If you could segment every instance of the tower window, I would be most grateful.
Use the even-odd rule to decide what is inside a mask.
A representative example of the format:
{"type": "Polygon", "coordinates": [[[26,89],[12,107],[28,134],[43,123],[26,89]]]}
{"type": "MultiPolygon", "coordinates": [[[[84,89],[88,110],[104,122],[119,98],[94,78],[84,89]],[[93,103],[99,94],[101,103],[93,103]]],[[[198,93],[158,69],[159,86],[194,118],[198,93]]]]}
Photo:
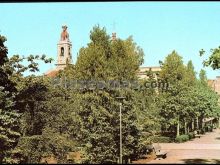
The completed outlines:
{"type": "Polygon", "coordinates": [[[61,52],[60,56],[64,56],[64,49],[65,48],[61,47],[61,52]]]}

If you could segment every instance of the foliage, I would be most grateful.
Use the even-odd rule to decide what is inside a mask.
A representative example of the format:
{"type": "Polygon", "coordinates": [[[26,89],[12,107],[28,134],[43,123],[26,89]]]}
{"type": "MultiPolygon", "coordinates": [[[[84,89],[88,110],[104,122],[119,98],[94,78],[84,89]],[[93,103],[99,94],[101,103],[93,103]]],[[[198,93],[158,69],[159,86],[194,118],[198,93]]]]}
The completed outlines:
{"type": "Polygon", "coordinates": [[[179,135],[181,136],[177,136],[175,139],[176,142],[179,143],[185,142],[189,140],[189,135],[179,135]]]}
{"type": "MultiPolygon", "coordinates": [[[[210,53],[209,58],[203,61],[203,65],[207,67],[210,66],[212,68],[214,69],[212,70],[219,69],[220,67],[220,46],[217,48],[211,49],[210,51],[211,55],[210,53]]],[[[206,53],[205,52],[203,49],[199,51],[200,55],[201,56],[202,56],[206,53]]]]}
{"type": "Polygon", "coordinates": [[[163,117],[162,122],[162,128],[171,132],[175,131],[177,137],[181,134],[188,134],[189,130],[193,131],[195,129],[194,126],[195,121],[198,120],[198,125],[196,125],[197,129],[202,128],[203,126],[203,119],[210,117],[218,117],[219,112],[218,97],[216,93],[208,86],[207,82],[207,78],[204,70],[201,70],[200,75],[199,73],[200,80],[197,80],[193,65],[191,61],[188,62],[187,66],[184,66],[182,58],[174,51],[166,57],[165,62],[162,62],[162,68],[160,76],[163,79],[167,79],[170,84],[168,90],[164,92],[160,93],[160,115],[163,117]]]}
{"type": "Polygon", "coordinates": [[[194,86],[196,81],[196,72],[195,72],[193,64],[191,60],[187,63],[186,70],[186,75],[185,79],[187,80],[185,80],[188,86],[194,86]]]}
{"type": "Polygon", "coordinates": [[[78,117],[75,112],[77,103],[75,100],[71,105],[67,99],[65,90],[52,88],[50,82],[47,78],[41,77],[26,77],[26,83],[25,87],[20,93],[20,94],[16,99],[20,100],[18,106],[19,110],[23,112],[21,119],[21,129],[23,136],[20,140],[17,148],[21,150],[23,156],[27,163],[31,163],[38,162],[44,158],[52,156],[60,163],[66,163],[66,157],[68,152],[74,151],[77,146],[77,129],[80,133],[78,117]],[[39,143],[31,141],[25,139],[36,139],[34,138],[40,139],[39,143]],[[24,97],[28,94],[28,98],[24,97]]]}
{"type": "Polygon", "coordinates": [[[161,67],[160,78],[166,80],[168,80],[169,83],[176,83],[178,81],[182,80],[184,76],[185,72],[185,68],[183,64],[182,57],[178,55],[179,54],[175,51],[172,52],[172,53],[167,56],[161,67]]]}
{"type": "Polygon", "coordinates": [[[195,138],[195,136],[194,132],[189,132],[188,137],[189,135],[189,140],[195,138]]]}
{"type": "Polygon", "coordinates": [[[0,146],[1,150],[0,151],[0,163],[5,163],[14,162],[12,161],[10,156],[13,149],[16,145],[20,136],[19,127],[19,120],[18,120],[20,115],[14,108],[15,104],[14,100],[15,92],[16,92],[15,85],[9,78],[9,76],[13,73],[9,73],[5,72],[4,68],[3,68],[5,64],[8,60],[7,53],[7,48],[3,45],[4,41],[6,41],[6,38],[0,35],[0,77],[1,75],[0,84],[0,146]]]}
{"type": "Polygon", "coordinates": [[[56,159],[58,159],[58,163],[66,163],[67,152],[72,151],[75,146],[75,145],[74,141],[69,140],[68,134],[62,134],[55,132],[52,130],[45,129],[42,135],[36,135],[24,137],[21,138],[17,146],[17,149],[21,149],[22,153],[21,155],[25,161],[26,162],[30,163],[34,163],[42,161],[42,158],[46,158],[51,156],[55,156],[56,159]]]}
{"type": "Polygon", "coordinates": [[[143,61],[143,50],[134,43],[132,37],[130,37],[126,40],[118,39],[115,41],[111,41],[109,35],[107,35],[105,29],[101,29],[99,26],[95,26],[91,32],[90,35],[91,42],[87,46],[80,49],[78,58],[76,64],[76,76],[78,79],[89,80],[93,79],[94,80],[122,80],[122,78],[125,80],[132,80],[136,78],[136,73],[139,67],[143,61]]]}
{"type": "MultiPolygon", "coordinates": [[[[126,101],[123,101],[122,115],[122,121],[123,153],[124,159],[128,159],[128,158],[138,154],[139,136],[140,138],[137,122],[137,117],[135,111],[135,95],[133,91],[124,90],[117,91],[104,89],[100,91],[96,90],[89,90],[85,89],[84,91],[76,91],[77,94],[73,100],[78,100],[79,105],[75,110],[79,120],[79,129],[80,131],[76,137],[80,139],[86,155],[84,162],[89,163],[117,163],[119,156],[119,104],[122,100],[117,100],[117,96],[123,95],[126,101]]],[[[119,39],[112,41],[104,28],[97,27],[96,25],[90,33],[91,42],[87,44],[87,46],[80,49],[78,58],[75,66],[68,67],[58,76],[62,77],[73,78],[77,80],[100,80],[104,81],[113,80],[137,80],[136,73],[143,60],[143,51],[133,41],[131,37],[125,40],[119,39]]]]}
{"type": "MultiPolygon", "coordinates": [[[[25,59],[18,56],[20,55],[15,55],[10,58],[9,59],[7,55],[8,51],[4,44],[6,38],[0,35],[0,77],[1,75],[0,84],[0,95],[1,99],[0,104],[0,137],[1,144],[0,159],[0,163],[19,163],[20,159],[19,161],[15,156],[20,154],[20,150],[16,150],[15,148],[21,135],[20,121],[21,113],[18,103],[21,100],[17,99],[23,86],[23,81],[22,72],[27,71],[25,70],[30,70],[31,72],[38,71],[36,60],[40,58],[46,63],[51,61],[51,59],[46,59],[45,55],[41,56],[43,57],[30,55],[27,59],[29,63],[27,67],[20,63],[25,59]]],[[[24,98],[28,98],[30,95],[24,95],[24,98]]]]}
{"type": "Polygon", "coordinates": [[[205,70],[201,69],[199,75],[200,82],[204,85],[208,84],[207,83],[207,79],[206,72],[205,70]]]}
{"type": "MultiPolygon", "coordinates": [[[[138,126],[142,132],[146,132],[150,134],[151,135],[153,135],[159,132],[160,132],[161,127],[160,124],[161,117],[159,115],[158,101],[157,89],[150,87],[151,88],[146,88],[135,91],[135,98],[136,102],[135,103],[135,110],[137,115],[138,125],[138,126]]],[[[154,74],[151,70],[147,73],[149,77],[149,79],[148,80],[144,80],[140,81],[140,84],[141,86],[147,82],[150,83],[155,82],[155,78],[154,74]]]]}
{"type": "Polygon", "coordinates": [[[187,114],[188,109],[187,104],[188,93],[187,90],[188,87],[185,85],[186,69],[183,63],[182,58],[182,57],[177,54],[178,53],[174,51],[166,57],[165,61],[162,66],[160,76],[162,80],[167,80],[170,85],[168,90],[164,92],[160,95],[160,105],[161,107],[160,114],[164,119],[165,123],[165,127],[169,126],[168,129],[175,129],[175,126],[177,130],[176,131],[178,137],[179,133],[179,125],[187,114]]]}
{"type": "Polygon", "coordinates": [[[155,136],[153,137],[152,138],[152,142],[155,143],[168,143],[172,142],[172,139],[170,137],[162,136],[155,136]]]}

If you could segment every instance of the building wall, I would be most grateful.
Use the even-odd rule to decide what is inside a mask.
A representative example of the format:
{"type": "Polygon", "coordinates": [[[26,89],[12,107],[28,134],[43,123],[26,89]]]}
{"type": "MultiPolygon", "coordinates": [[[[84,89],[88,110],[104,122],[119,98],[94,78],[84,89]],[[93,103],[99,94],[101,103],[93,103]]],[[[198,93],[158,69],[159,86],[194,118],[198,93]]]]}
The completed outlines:
{"type": "MultiPolygon", "coordinates": [[[[147,74],[147,70],[148,72],[151,68],[151,71],[155,72],[156,71],[161,71],[161,68],[158,66],[151,66],[149,67],[140,67],[138,73],[137,74],[139,79],[147,79],[148,78],[147,74]]],[[[155,74],[156,79],[157,77],[157,75],[155,74]]]]}
{"type": "Polygon", "coordinates": [[[220,93],[220,76],[217,76],[215,82],[214,86],[215,84],[215,90],[219,95],[220,93]]]}
{"type": "Polygon", "coordinates": [[[220,76],[217,76],[216,79],[212,80],[208,80],[208,85],[216,92],[220,95],[220,76]]]}

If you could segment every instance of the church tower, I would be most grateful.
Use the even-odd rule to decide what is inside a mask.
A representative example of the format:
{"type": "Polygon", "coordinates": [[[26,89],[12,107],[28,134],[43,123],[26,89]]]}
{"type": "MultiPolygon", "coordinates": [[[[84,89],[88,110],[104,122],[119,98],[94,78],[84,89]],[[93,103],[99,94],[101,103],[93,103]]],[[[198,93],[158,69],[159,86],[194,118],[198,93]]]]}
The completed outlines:
{"type": "Polygon", "coordinates": [[[116,32],[113,32],[112,35],[112,41],[115,41],[116,39],[116,32]]]}
{"type": "Polygon", "coordinates": [[[71,55],[72,49],[72,44],[70,40],[69,39],[69,35],[67,31],[67,26],[65,25],[63,26],[62,27],[63,31],[62,31],[60,40],[57,45],[57,69],[63,69],[67,66],[65,65],[72,63],[72,53],[71,55]]]}

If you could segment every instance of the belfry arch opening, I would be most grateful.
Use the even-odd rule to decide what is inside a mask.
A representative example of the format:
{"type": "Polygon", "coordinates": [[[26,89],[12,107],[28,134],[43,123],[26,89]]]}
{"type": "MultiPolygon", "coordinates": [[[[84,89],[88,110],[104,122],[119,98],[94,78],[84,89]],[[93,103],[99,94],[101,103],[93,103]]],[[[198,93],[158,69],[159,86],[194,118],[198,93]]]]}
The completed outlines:
{"type": "Polygon", "coordinates": [[[60,56],[64,56],[64,49],[65,48],[61,47],[61,49],[60,53],[61,51],[60,56]]]}

